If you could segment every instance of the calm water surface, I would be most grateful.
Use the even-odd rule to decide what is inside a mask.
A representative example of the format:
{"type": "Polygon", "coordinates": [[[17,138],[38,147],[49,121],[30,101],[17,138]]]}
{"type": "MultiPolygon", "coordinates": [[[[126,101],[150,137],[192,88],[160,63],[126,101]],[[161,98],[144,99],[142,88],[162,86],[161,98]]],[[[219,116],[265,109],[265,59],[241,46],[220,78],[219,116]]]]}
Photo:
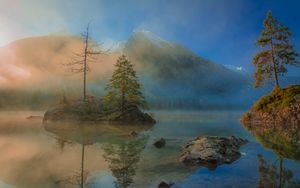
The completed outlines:
{"type": "Polygon", "coordinates": [[[243,112],[237,111],[157,111],[152,113],[159,123],[152,127],[90,125],[60,124],[44,126],[39,119],[27,121],[26,117],[30,115],[42,115],[43,112],[25,111],[27,112],[0,112],[0,187],[36,188],[85,187],[101,187],[105,188],[122,187],[156,187],[161,181],[174,182],[174,188],[225,187],[256,187],[260,184],[266,182],[275,187],[298,187],[300,178],[300,163],[293,159],[289,159],[277,156],[273,150],[263,147],[238,121],[243,112]],[[181,145],[198,135],[237,136],[247,138],[250,142],[241,148],[242,158],[228,165],[222,165],[213,171],[203,167],[187,167],[177,162],[181,145]],[[167,140],[166,148],[158,149],[152,145],[153,141],[163,137],[167,140]],[[137,132],[138,136],[130,136],[131,131],[137,132]]]}

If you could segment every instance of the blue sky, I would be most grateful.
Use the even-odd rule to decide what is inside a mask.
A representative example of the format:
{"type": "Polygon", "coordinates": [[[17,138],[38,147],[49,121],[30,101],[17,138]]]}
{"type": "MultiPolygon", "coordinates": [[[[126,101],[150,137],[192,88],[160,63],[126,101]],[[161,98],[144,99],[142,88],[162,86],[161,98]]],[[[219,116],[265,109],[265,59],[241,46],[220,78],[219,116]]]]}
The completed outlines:
{"type": "MultiPolygon", "coordinates": [[[[110,43],[127,40],[131,35],[134,30],[148,30],[165,39],[179,43],[190,49],[197,54],[218,63],[244,67],[248,70],[253,70],[251,63],[253,54],[260,49],[253,45],[262,28],[262,22],[268,10],[272,10],[274,16],[281,22],[288,26],[294,34],[292,40],[297,50],[300,51],[300,27],[299,23],[300,13],[300,1],[294,0],[168,0],[102,0],[42,0],[1,0],[0,15],[0,45],[4,45],[16,39],[32,36],[56,33],[63,33],[80,34],[84,29],[89,20],[93,20],[91,27],[94,38],[99,41],[110,43]]],[[[300,69],[292,71],[294,74],[300,73],[300,69]]]]}

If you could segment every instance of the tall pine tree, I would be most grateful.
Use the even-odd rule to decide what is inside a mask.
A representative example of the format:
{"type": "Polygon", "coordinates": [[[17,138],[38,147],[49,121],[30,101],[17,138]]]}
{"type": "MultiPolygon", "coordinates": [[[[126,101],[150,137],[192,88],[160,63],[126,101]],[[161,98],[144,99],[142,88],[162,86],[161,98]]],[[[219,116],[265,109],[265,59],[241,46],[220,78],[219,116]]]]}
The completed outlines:
{"type": "Polygon", "coordinates": [[[146,103],[145,99],[141,91],[141,86],[138,81],[135,70],[133,68],[133,64],[129,61],[125,55],[123,55],[118,58],[116,65],[115,63],[116,70],[114,71],[109,83],[106,88],[108,94],[104,98],[105,106],[111,109],[119,109],[123,111],[127,106],[134,105],[140,107],[145,107],[146,103]]]}
{"type": "Polygon", "coordinates": [[[278,76],[283,76],[287,71],[286,65],[291,65],[295,66],[300,64],[296,59],[298,55],[295,51],[292,45],[289,41],[289,39],[292,35],[288,28],[279,22],[272,16],[272,12],[269,11],[265,20],[264,21],[264,27],[262,32],[259,38],[256,43],[257,45],[262,47],[264,49],[256,55],[253,59],[253,63],[256,67],[255,78],[256,80],[255,87],[259,87],[263,86],[263,82],[267,79],[269,79],[273,77],[276,87],[280,88],[279,80],[278,76]]]}

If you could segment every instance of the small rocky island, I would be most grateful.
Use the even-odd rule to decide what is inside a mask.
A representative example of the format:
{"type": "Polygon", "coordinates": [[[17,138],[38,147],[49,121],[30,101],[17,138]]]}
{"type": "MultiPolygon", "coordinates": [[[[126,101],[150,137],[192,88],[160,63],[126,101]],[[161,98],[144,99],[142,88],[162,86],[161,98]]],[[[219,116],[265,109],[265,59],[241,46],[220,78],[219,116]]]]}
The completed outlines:
{"type": "Polygon", "coordinates": [[[225,164],[229,164],[241,157],[241,154],[239,150],[240,147],[248,142],[246,139],[238,138],[234,136],[227,137],[209,136],[199,136],[186,144],[183,148],[179,161],[187,165],[198,166],[204,166],[210,169],[215,169],[218,165],[225,164]]]}
{"type": "Polygon", "coordinates": [[[249,111],[242,116],[241,121],[244,124],[281,124],[300,125],[300,85],[291,85],[284,89],[274,88],[272,92],[268,95],[261,97],[254,105],[249,111]]]}
{"type": "Polygon", "coordinates": [[[72,105],[61,105],[53,108],[47,111],[44,116],[43,121],[44,123],[51,122],[67,121],[86,122],[90,122],[108,124],[119,124],[142,125],[152,125],[157,122],[147,113],[142,112],[138,107],[133,105],[131,106],[127,106],[122,110],[118,110],[108,111],[103,109],[100,105],[81,102],[79,102],[72,105]]]}
{"type": "MultiPolygon", "coordinates": [[[[94,96],[88,96],[86,93],[86,76],[84,78],[83,99],[70,101],[64,95],[59,105],[50,109],[45,112],[43,120],[44,123],[51,122],[67,121],[86,122],[91,122],[107,124],[117,124],[140,125],[152,125],[157,122],[148,114],[141,111],[141,108],[146,107],[146,102],[141,90],[142,87],[138,81],[135,70],[133,69],[134,65],[129,61],[125,55],[121,55],[118,59],[115,65],[116,69],[113,73],[112,77],[106,88],[106,95],[96,100],[94,96]]],[[[84,70],[84,77],[86,74],[86,70],[84,70]]]]}

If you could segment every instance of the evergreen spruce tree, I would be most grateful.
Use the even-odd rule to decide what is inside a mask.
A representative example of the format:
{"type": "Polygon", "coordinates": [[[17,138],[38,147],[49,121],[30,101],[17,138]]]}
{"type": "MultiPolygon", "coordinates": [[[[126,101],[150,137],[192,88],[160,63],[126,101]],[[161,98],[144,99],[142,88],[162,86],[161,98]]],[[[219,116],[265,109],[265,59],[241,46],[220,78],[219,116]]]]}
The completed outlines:
{"type": "Polygon", "coordinates": [[[123,55],[118,58],[116,65],[115,63],[116,70],[114,71],[109,83],[106,88],[108,94],[104,98],[105,107],[106,105],[110,109],[120,109],[122,112],[127,106],[134,105],[140,107],[145,107],[146,103],[145,99],[141,91],[141,86],[138,81],[135,70],[133,68],[133,64],[129,61],[125,55],[123,55]]]}
{"type": "Polygon", "coordinates": [[[262,47],[264,49],[256,55],[253,59],[253,64],[256,66],[255,79],[256,80],[255,87],[259,87],[263,86],[263,82],[267,79],[274,78],[275,86],[280,89],[280,86],[278,76],[283,76],[287,71],[286,65],[291,65],[295,66],[300,64],[296,59],[298,55],[294,50],[293,46],[290,44],[289,39],[292,35],[288,28],[279,22],[272,16],[272,12],[269,11],[265,20],[264,21],[264,27],[262,32],[259,38],[256,43],[257,45],[262,47]]]}

